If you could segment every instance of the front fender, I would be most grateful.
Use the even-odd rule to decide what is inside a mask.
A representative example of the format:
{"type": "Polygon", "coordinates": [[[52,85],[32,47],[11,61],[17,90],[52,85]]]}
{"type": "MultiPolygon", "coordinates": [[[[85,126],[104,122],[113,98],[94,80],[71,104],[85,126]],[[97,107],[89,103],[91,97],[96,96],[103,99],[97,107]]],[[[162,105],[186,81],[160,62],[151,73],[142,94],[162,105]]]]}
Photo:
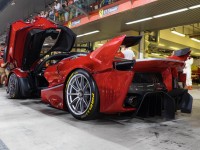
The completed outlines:
{"type": "Polygon", "coordinates": [[[16,76],[20,78],[23,78],[28,77],[28,72],[26,71],[24,71],[19,68],[17,68],[13,69],[10,73],[10,74],[15,73],[16,76]]]}

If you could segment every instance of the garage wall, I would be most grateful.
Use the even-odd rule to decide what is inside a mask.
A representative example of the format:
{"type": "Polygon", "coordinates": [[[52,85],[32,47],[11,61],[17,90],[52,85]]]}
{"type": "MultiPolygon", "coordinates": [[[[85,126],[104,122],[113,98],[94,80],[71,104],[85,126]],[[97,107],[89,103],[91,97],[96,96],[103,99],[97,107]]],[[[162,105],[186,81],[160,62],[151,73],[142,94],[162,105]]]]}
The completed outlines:
{"type": "Polygon", "coordinates": [[[186,45],[186,47],[189,47],[194,48],[199,50],[199,54],[200,52],[200,43],[193,41],[188,37],[186,36],[187,37],[182,37],[175,34],[171,33],[170,29],[164,29],[166,30],[161,30],[160,33],[160,38],[170,41],[184,45],[186,45]]]}

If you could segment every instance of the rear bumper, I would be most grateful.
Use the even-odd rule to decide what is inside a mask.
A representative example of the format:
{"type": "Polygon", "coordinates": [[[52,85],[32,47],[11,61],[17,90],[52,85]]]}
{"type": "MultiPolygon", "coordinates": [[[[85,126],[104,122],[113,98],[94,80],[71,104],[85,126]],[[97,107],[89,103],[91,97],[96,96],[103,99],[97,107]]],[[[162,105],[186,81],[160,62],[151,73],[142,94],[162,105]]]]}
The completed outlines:
{"type": "Polygon", "coordinates": [[[148,92],[143,92],[137,93],[138,95],[137,103],[136,108],[137,108],[136,113],[137,116],[143,117],[147,117],[162,116],[165,118],[170,119],[174,119],[175,117],[175,113],[177,110],[181,110],[182,113],[191,113],[192,109],[192,105],[193,99],[186,89],[175,89],[169,92],[160,91],[148,92]]]}

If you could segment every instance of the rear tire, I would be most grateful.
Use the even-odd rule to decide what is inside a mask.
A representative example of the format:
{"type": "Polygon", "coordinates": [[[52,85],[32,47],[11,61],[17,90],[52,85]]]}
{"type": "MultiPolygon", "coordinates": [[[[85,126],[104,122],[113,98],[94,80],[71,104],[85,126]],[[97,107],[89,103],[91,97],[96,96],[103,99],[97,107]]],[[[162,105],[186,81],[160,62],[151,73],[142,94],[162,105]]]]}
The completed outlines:
{"type": "Polygon", "coordinates": [[[80,69],[75,71],[74,71],[67,80],[65,87],[65,99],[67,107],[70,113],[77,119],[83,120],[87,120],[96,118],[99,113],[99,98],[98,89],[94,80],[90,74],[84,70],[80,69]]]}
{"type": "Polygon", "coordinates": [[[19,85],[18,77],[13,73],[12,73],[9,78],[8,85],[8,90],[9,98],[13,99],[20,98],[20,94],[19,85]]]}

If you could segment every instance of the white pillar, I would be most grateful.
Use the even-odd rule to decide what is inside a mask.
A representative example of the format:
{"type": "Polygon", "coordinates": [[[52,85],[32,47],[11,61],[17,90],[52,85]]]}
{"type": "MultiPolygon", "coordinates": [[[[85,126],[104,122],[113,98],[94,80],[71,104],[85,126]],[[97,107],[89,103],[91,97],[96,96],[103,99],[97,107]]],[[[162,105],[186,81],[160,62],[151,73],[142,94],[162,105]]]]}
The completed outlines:
{"type": "Polygon", "coordinates": [[[142,30],[139,34],[141,37],[142,35],[142,38],[139,44],[139,59],[143,59],[144,57],[144,33],[142,30]]]}

